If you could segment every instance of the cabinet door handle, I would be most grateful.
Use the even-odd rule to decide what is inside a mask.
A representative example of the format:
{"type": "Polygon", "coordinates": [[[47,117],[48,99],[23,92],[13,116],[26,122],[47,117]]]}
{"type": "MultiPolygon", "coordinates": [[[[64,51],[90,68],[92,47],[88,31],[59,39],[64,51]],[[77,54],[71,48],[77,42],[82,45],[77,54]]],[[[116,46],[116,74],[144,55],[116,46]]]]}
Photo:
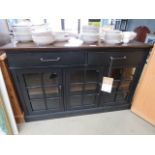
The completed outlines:
{"type": "Polygon", "coordinates": [[[43,62],[56,62],[60,61],[60,59],[62,58],[58,57],[54,59],[48,59],[40,58],[40,61],[43,62]]]}
{"type": "Polygon", "coordinates": [[[126,56],[120,57],[115,57],[111,56],[110,59],[111,61],[120,60],[126,60],[128,58],[126,56]]]}

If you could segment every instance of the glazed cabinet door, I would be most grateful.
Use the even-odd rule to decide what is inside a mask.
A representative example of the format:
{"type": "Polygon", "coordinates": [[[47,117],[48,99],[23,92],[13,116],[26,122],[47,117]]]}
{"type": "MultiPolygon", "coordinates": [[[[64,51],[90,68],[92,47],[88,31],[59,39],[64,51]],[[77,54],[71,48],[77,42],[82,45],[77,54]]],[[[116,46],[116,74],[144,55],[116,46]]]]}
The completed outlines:
{"type": "Polygon", "coordinates": [[[63,101],[62,82],[62,74],[61,70],[57,69],[33,69],[25,70],[26,69],[22,70],[16,71],[17,77],[19,80],[19,85],[21,89],[21,92],[19,92],[24,99],[23,101],[27,110],[29,114],[43,114],[55,112],[64,111],[63,101]]]}
{"type": "Polygon", "coordinates": [[[67,69],[66,74],[66,90],[65,94],[66,98],[66,109],[68,110],[72,110],[85,109],[90,108],[97,107],[99,92],[99,84],[101,81],[101,74],[100,69],[94,68],[88,69],[90,68],[74,68],[70,69],[67,69]]]}
{"type": "Polygon", "coordinates": [[[112,67],[109,72],[109,70],[108,69],[107,74],[103,75],[104,78],[104,76],[108,77],[113,78],[113,81],[112,88],[111,92],[100,91],[100,100],[99,105],[102,106],[114,106],[112,107],[119,105],[129,104],[130,102],[130,98],[132,90],[134,83],[134,78],[136,70],[136,67],[130,67],[132,66],[127,67],[123,67],[123,66],[121,67],[112,67]]]}

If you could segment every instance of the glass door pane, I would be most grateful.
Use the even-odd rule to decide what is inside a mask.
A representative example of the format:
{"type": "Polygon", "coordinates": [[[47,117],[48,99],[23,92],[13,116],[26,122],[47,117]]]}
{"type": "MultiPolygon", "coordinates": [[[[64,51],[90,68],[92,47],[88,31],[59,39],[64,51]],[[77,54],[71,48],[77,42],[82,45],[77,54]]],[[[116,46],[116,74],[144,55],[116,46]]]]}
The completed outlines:
{"type": "Polygon", "coordinates": [[[70,96],[70,108],[77,108],[82,106],[82,95],[74,95],[70,96]]]}
{"type": "Polygon", "coordinates": [[[84,69],[73,69],[75,70],[70,70],[68,73],[68,82],[67,82],[69,87],[68,88],[68,95],[67,95],[69,99],[68,100],[67,105],[68,109],[86,108],[89,106],[94,106],[96,103],[96,96],[98,92],[99,94],[99,81],[100,75],[98,70],[94,69],[88,69],[90,70],[84,69]]]}
{"type": "Polygon", "coordinates": [[[103,105],[107,105],[120,104],[125,102],[126,100],[127,102],[127,98],[129,94],[129,90],[132,83],[133,77],[135,73],[135,68],[131,67],[129,69],[129,67],[127,68],[122,68],[112,69],[112,72],[111,77],[115,78],[114,79],[113,85],[112,88],[112,92],[110,93],[105,92],[101,92],[101,103],[99,104],[103,105]]]}
{"type": "Polygon", "coordinates": [[[99,71],[97,70],[87,70],[86,73],[86,82],[92,82],[96,83],[98,79],[99,75],[99,71]]]}
{"type": "Polygon", "coordinates": [[[89,92],[93,92],[96,93],[97,84],[95,83],[89,83],[85,85],[85,91],[89,93],[89,92]]]}
{"type": "Polygon", "coordinates": [[[58,97],[56,98],[48,98],[47,101],[47,105],[48,109],[56,109],[54,110],[59,109],[60,105],[60,98],[58,97]]]}
{"type": "Polygon", "coordinates": [[[67,108],[69,109],[73,109],[80,108],[82,105],[82,101],[84,90],[84,76],[85,74],[84,69],[73,69],[75,70],[70,70],[68,73],[68,82],[67,82],[69,87],[68,88],[68,99],[67,108]]]}
{"type": "Polygon", "coordinates": [[[49,87],[51,86],[47,87],[44,87],[46,98],[57,97],[59,96],[59,90],[58,86],[53,87],[55,86],[53,86],[49,87]]]}
{"type": "Polygon", "coordinates": [[[28,101],[33,112],[44,111],[46,111],[45,110],[50,112],[52,110],[58,111],[63,110],[63,105],[61,85],[62,85],[61,78],[63,78],[59,76],[62,75],[57,70],[53,71],[49,70],[42,70],[40,69],[38,73],[36,70],[32,71],[32,73],[28,73],[26,72],[22,74],[23,79],[25,87],[25,91],[27,95],[28,101]]]}
{"type": "Polygon", "coordinates": [[[44,85],[46,86],[53,85],[57,85],[58,83],[59,78],[58,80],[58,74],[55,72],[51,72],[53,73],[44,73],[43,75],[44,85]]]}
{"type": "Polygon", "coordinates": [[[71,84],[70,89],[70,93],[79,93],[83,91],[83,84],[71,84]]]}
{"type": "Polygon", "coordinates": [[[28,73],[24,74],[24,79],[27,87],[32,87],[41,86],[41,74],[39,73],[28,73]]]}
{"type": "Polygon", "coordinates": [[[42,99],[34,99],[30,100],[30,101],[32,108],[33,111],[37,111],[46,110],[46,105],[45,107],[44,100],[42,99]]]}
{"type": "Polygon", "coordinates": [[[84,106],[86,106],[89,105],[87,106],[94,105],[95,105],[96,101],[96,94],[86,94],[84,97],[84,103],[83,101],[84,106]]]}
{"type": "Polygon", "coordinates": [[[84,70],[75,70],[77,69],[73,70],[70,72],[70,83],[83,83],[84,81],[84,70]]]}
{"type": "Polygon", "coordinates": [[[83,105],[86,106],[97,106],[97,94],[99,93],[99,89],[100,75],[100,71],[97,69],[88,69],[90,70],[86,70],[85,83],[85,89],[84,87],[85,91],[83,105]]]}
{"type": "Polygon", "coordinates": [[[43,91],[41,87],[38,87],[34,88],[27,88],[27,91],[29,95],[29,97],[33,99],[34,98],[43,98],[43,91]]]}

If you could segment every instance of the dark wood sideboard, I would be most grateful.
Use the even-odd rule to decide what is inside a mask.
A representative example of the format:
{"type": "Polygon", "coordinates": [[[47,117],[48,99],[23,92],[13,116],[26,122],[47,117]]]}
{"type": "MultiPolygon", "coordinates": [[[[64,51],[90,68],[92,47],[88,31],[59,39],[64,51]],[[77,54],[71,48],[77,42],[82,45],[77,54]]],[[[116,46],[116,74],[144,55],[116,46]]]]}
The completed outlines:
{"type": "Polygon", "coordinates": [[[77,47],[66,47],[64,43],[58,43],[48,46],[37,47],[35,44],[31,43],[15,44],[17,45],[9,44],[0,48],[0,50],[6,53],[8,66],[12,76],[15,87],[19,96],[22,109],[24,112],[26,121],[30,121],[43,119],[56,117],[60,117],[108,111],[121,110],[130,108],[135,89],[147,58],[152,47],[149,45],[137,42],[132,42],[128,44],[110,45],[99,42],[99,43],[91,45],[84,45],[77,47]],[[111,93],[101,91],[102,81],[103,77],[110,77],[114,78],[113,87],[111,93]]]}

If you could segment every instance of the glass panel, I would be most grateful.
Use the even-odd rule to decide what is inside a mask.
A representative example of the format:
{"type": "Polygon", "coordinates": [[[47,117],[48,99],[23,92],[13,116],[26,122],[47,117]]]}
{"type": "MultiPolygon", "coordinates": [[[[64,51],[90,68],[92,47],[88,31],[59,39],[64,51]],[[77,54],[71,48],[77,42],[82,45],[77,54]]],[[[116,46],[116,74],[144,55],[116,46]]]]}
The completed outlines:
{"type": "Polygon", "coordinates": [[[52,97],[60,95],[59,94],[59,92],[58,87],[45,87],[44,90],[45,88],[46,97],[52,97]]]}
{"type": "Polygon", "coordinates": [[[84,78],[84,71],[82,70],[74,70],[76,71],[72,71],[70,74],[70,82],[73,83],[79,82],[83,82],[84,78]]]}
{"type": "Polygon", "coordinates": [[[42,98],[43,97],[43,93],[42,88],[38,87],[39,88],[30,88],[28,89],[28,93],[31,99],[32,98],[42,98]]]}
{"type": "Polygon", "coordinates": [[[28,74],[24,74],[24,78],[26,83],[26,86],[30,87],[35,86],[41,86],[41,74],[37,73],[32,73],[28,74]]]}
{"type": "Polygon", "coordinates": [[[43,77],[44,81],[44,85],[48,85],[57,84],[58,82],[58,77],[57,73],[53,72],[55,73],[44,73],[43,77]]]}
{"type": "Polygon", "coordinates": [[[70,92],[82,92],[83,90],[83,84],[72,84],[70,88],[70,92]]]}
{"type": "Polygon", "coordinates": [[[119,89],[116,96],[116,101],[121,101],[125,100],[126,96],[127,96],[127,92],[123,90],[119,89]]]}
{"type": "Polygon", "coordinates": [[[33,111],[45,110],[46,108],[44,102],[44,100],[42,99],[34,99],[30,101],[30,102],[32,106],[33,111]]]}
{"type": "Polygon", "coordinates": [[[112,73],[111,78],[112,76],[115,80],[123,78],[123,80],[132,80],[133,78],[133,74],[134,76],[135,70],[137,68],[115,68],[117,69],[112,69],[112,73]]]}
{"type": "Polygon", "coordinates": [[[125,79],[132,80],[133,78],[134,73],[135,75],[136,68],[124,68],[123,73],[123,78],[125,79]]]}
{"type": "Polygon", "coordinates": [[[85,86],[85,90],[88,91],[94,91],[95,93],[97,85],[95,84],[86,84],[85,86]]]}
{"type": "Polygon", "coordinates": [[[71,96],[70,99],[70,106],[72,107],[81,106],[82,102],[82,98],[81,95],[77,95],[75,96],[71,96]]]}
{"type": "Polygon", "coordinates": [[[121,89],[128,90],[129,88],[129,84],[130,86],[131,81],[122,81],[119,88],[121,89]]]}
{"type": "Polygon", "coordinates": [[[95,94],[89,94],[85,96],[84,99],[84,104],[87,105],[91,105],[95,104],[95,94]]]}
{"type": "Polygon", "coordinates": [[[114,80],[112,92],[110,93],[103,92],[103,95],[101,100],[103,100],[100,102],[104,103],[113,102],[113,103],[117,101],[125,101],[128,94],[130,85],[133,79],[133,76],[135,72],[135,68],[123,68],[119,69],[120,68],[116,69],[113,69],[112,72],[112,77],[116,80],[114,80]]]}
{"type": "Polygon", "coordinates": [[[115,91],[117,91],[115,90],[119,87],[120,83],[120,80],[114,80],[112,88],[113,93],[115,91]]]}
{"type": "Polygon", "coordinates": [[[123,81],[121,82],[119,87],[118,88],[117,94],[116,101],[120,101],[125,99],[127,97],[129,89],[131,82],[131,80],[127,80],[129,81],[123,81]]]}
{"type": "Polygon", "coordinates": [[[103,92],[101,102],[101,104],[110,102],[114,102],[114,99],[115,95],[114,91],[111,93],[109,93],[103,92]]]}
{"type": "Polygon", "coordinates": [[[57,98],[49,98],[51,99],[47,99],[47,105],[48,109],[59,109],[59,100],[61,99],[57,98]]]}
{"type": "Polygon", "coordinates": [[[117,68],[116,69],[112,69],[111,77],[112,77],[116,80],[122,79],[121,78],[123,69],[117,68]]]}
{"type": "Polygon", "coordinates": [[[99,76],[99,72],[98,72],[95,70],[87,70],[86,73],[86,82],[97,82],[98,76],[99,76]]]}

